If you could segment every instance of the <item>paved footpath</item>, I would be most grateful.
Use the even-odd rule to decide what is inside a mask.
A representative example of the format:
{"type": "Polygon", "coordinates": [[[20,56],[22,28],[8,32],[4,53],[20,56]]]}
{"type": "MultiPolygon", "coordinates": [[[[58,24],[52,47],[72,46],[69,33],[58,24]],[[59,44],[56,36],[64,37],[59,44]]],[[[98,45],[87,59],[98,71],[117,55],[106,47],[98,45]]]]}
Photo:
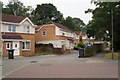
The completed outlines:
{"type": "Polygon", "coordinates": [[[30,57],[24,58],[26,57],[16,58],[12,60],[4,59],[3,60],[3,74],[4,78],[118,78],[118,61],[116,60],[103,59],[102,56],[104,55],[105,51],[101,52],[95,56],[88,58],[78,58],[78,51],[75,51],[70,54],[63,55],[59,56],[44,56],[30,57]]]}

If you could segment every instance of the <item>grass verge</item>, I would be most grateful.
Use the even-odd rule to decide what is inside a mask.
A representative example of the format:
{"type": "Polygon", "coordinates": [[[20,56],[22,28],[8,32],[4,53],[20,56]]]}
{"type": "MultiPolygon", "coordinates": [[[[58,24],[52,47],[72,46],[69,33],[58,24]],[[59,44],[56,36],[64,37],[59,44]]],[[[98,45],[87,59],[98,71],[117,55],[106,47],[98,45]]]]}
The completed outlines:
{"type": "MultiPolygon", "coordinates": [[[[104,59],[112,59],[112,53],[110,52],[104,55],[104,59]]],[[[120,59],[120,52],[114,52],[114,59],[117,59],[115,60],[120,59]]]]}

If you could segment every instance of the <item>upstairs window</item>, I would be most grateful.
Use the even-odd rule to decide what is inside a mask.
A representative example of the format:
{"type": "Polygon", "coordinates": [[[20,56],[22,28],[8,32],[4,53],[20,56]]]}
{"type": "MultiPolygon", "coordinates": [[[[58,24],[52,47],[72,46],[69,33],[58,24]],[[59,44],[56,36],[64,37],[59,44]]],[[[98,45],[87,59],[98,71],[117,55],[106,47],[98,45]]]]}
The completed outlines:
{"type": "Polygon", "coordinates": [[[43,30],[42,32],[42,36],[46,36],[46,30],[43,30]]]}
{"type": "Polygon", "coordinates": [[[29,28],[31,27],[28,26],[24,26],[23,29],[24,34],[25,33],[29,33],[30,32],[29,28]]]}
{"type": "Polygon", "coordinates": [[[8,31],[11,32],[16,32],[16,26],[10,25],[8,27],[8,31]]]}

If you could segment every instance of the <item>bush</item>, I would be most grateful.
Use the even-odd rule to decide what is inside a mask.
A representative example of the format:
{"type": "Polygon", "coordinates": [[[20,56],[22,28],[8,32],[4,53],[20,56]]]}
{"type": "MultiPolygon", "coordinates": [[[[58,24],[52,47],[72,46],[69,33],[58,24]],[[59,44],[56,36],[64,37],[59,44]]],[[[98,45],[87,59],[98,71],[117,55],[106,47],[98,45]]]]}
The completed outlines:
{"type": "Polygon", "coordinates": [[[103,44],[95,44],[91,47],[85,48],[85,56],[88,57],[95,55],[96,53],[102,50],[103,50],[103,44]]]}
{"type": "Polygon", "coordinates": [[[92,56],[96,54],[96,48],[93,46],[89,48],[85,48],[85,56],[88,57],[92,56]]]}
{"type": "Polygon", "coordinates": [[[85,44],[82,42],[81,42],[76,46],[79,48],[85,48],[85,44]]]}

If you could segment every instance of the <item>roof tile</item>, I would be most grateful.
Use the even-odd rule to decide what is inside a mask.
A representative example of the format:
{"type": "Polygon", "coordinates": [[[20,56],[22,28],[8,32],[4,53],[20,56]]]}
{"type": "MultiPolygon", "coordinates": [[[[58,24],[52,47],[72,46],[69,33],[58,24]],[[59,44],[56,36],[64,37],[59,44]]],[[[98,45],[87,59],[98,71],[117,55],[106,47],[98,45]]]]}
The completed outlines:
{"type": "Polygon", "coordinates": [[[65,30],[72,31],[70,29],[65,26],[62,25],[54,22],[50,22],[46,24],[53,24],[60,28],[64,29],[65,30]]]}
{"type": "Polygon", "coordinates": [[[2,21],[6,22],[19,23],[27,17],[16,16],[7,14],[2,14],[2,21]]]}

